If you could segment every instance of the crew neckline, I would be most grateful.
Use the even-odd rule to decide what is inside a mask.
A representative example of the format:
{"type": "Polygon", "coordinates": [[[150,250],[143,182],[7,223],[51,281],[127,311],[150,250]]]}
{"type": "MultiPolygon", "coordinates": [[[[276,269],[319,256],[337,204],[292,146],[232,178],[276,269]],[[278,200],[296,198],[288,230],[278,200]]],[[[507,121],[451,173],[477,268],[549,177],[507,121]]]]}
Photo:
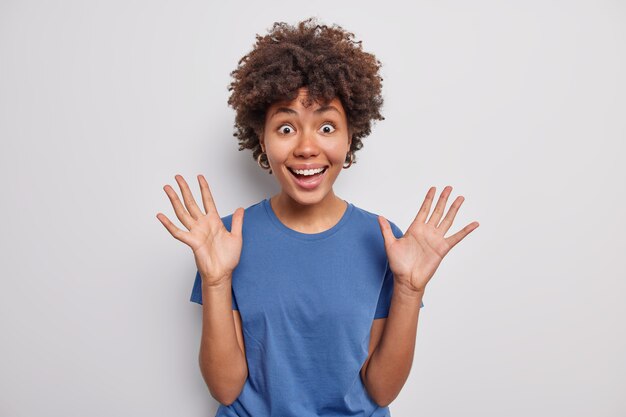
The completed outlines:
{"type": "Polygon", "coordinates": [[[262,202],[266,212],[274,225],[284,233],[294,238],[302,240],[316,240],[326,238],[334,234],[347,223],[352,213],[354,208],[353,204],[343,199],[347,203],[347,207],[339,221],[332,227],[324,231],[317,233],[303,233],[290,228],[281,222],[275,213],[270,202],[270,197],[266,197],[262,202]]]}

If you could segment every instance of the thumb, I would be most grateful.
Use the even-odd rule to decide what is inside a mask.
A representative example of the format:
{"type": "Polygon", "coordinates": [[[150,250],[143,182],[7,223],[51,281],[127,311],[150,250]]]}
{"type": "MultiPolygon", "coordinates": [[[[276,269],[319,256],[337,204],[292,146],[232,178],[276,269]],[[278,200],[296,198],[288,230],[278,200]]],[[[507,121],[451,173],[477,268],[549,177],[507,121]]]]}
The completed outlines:
{"type": "Polygon", "coordinates": [[[389,245],[396,239],[391,229],[391,227],[387,219],[382,216],[378,216],[379,225],[385,242],[385,246],[389,245]]]}
{"type": "Polygon", "coordinates": [[[241,206],[235,210],[235,211],[232,218],[231,233],[238,237],[241,237],[242,233],[242,227],[244,214],[244,210],[241,206]]]}

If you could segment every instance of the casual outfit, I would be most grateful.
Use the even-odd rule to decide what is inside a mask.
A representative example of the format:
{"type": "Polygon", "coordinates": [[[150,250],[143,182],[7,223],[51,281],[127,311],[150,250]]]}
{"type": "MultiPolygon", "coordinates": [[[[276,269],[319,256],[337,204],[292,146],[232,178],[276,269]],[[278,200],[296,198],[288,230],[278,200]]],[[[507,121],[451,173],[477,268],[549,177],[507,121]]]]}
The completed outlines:
{"type": "MultiPolygon", "coordinates": [[[[369,395],[361,379],[360,371],[368,356],[370,333],[373,319],[388,317],[393,289],[394,279],[389,267],[377,216],[350,203],[338,223],[326,231],[312,234],[302,233],[289,228],[279,221],[267,198],[245,209],[242,232],[243,244],[239,263],[232,274],[232,308],[240,311],[249,375],[238,398],[229,407],[221,404],[215,417],[318,417],[323,416],[390,417],[389,407],[379,407],[369,395]]],[[[201,279],[197,272],[190,301],[202,304],[201,279]]],[[[231,231],[232,214],[222,218],[225,227],[231,231]]],[[[404,234],[394,223],[390,222],[394,235],[398,238],[404,234]]]]}

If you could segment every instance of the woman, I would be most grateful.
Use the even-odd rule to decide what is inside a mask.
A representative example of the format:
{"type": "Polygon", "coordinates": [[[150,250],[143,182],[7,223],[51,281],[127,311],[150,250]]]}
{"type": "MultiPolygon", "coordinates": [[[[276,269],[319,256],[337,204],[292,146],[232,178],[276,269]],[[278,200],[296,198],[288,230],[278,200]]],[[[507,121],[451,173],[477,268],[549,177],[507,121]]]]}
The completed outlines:
{"type": "Polygon", "coordinates": [[[216,416],[390,416],[388,404],[398,395],[409,374],[413,356],[419,310],[427,283],[448,251],[479,225],[475,221],[451,237],[444,238],[464,198],[458,197],[440,224],[451,187],[445,187],[428,222],[435,188],[431,187],[416,217],[405,235],[394,223],[339,198],[331,188],[340,172],[352,165],[373,120],[384,120],[378,111],[382,105],[380,63],[339,26],[328,27],[307,19],[294,27],[277,22],[265,37],[258,36],[253,50],[241,60],[233,75],[229,103],[236,111],[236,125],[240,149],[251,149],[258,164],[276,177],[282,191],[245,209],[239,207],[233,214],[219,218],[205,177],[198,175],[205,213],[197,206],[185,180],[177,174],[185,208],[170,185],[164,187],[178,218],[189,231],[178,230],[161,212],[157,216],[173,237],[192,247],[198,271],[190,300],[203,305],[203,327],[199,361],[202,374],[213,397],[221,403],[216,416]]]}

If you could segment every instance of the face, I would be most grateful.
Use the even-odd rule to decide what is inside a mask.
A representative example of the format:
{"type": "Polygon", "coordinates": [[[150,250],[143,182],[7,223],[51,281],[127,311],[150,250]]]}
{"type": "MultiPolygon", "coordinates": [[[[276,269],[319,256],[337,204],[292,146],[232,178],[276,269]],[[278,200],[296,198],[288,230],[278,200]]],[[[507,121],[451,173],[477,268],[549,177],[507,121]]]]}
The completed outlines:
{"type": "Polygon", "coordinates": [[[285,195],[300,204],[307,205],[319,203],[328,198],[335,198],[331,188],[343,167],[351,142],[346,115],[340,99],[336,98],[323,107],[317,101],[308,107],[304,107],[303,102],[308,96],[308,90],[304,87],[298,90],[298,97],[290,102],[280,102],[272,104],[266,113],[264,132],[260,139],[261,147],[266,153],[271,168],[285,195]]]}

